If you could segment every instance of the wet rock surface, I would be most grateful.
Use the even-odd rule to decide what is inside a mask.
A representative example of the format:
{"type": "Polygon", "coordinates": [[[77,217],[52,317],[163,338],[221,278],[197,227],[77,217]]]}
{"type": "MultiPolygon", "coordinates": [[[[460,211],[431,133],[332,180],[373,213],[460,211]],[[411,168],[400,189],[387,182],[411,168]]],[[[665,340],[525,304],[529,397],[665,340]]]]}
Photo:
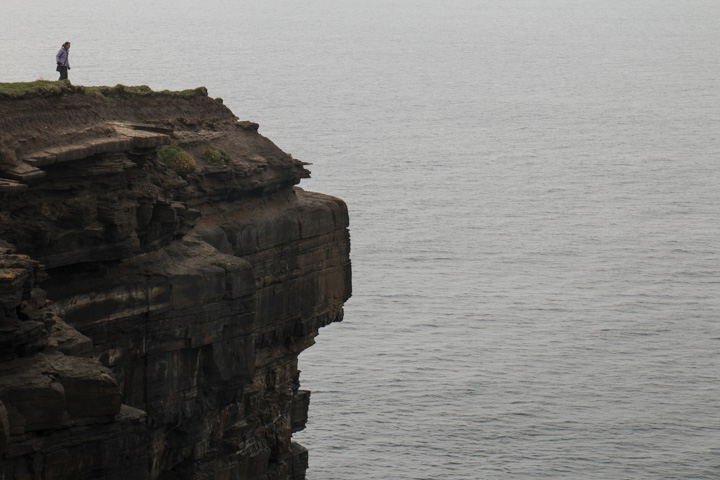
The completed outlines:
{"type": "Polygon", "coordinates": [[[340,320],[351,289],[347,208],[342,200],[295,187],[308,173],[305,166],[259,134],[257,124],[239,121],[228,109],[200,92],[188,98],[160,95],[131,96],[119,92],[109,99],[77,93],[0,100],[0,244],[0,457],[5,478],[304,479],[309,451],[292,442],[291,434],[304,428],[311,393],[300,389],[297,356],[313,343],[320,327],[340,320]],[[197,170],[182,177],[157,160],[157,150],[166,145],[178,145],[194,156],[197,170]],[[202,153],[212,144],[230,157],[224,165],[204,163],[202,153]]]}

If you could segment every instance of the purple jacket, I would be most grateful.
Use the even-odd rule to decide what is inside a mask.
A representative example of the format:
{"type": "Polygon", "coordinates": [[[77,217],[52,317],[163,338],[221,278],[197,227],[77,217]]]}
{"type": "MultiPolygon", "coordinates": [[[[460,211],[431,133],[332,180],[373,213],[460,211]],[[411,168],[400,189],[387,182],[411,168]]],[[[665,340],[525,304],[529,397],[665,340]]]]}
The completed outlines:
{"type": "Polygon", "coordinates": [[[62,47],[58,52],[56,56],[56,62],[65,67],[70,67],[69,63],[68,58],[69,51],[64,47],[62,47]]]}

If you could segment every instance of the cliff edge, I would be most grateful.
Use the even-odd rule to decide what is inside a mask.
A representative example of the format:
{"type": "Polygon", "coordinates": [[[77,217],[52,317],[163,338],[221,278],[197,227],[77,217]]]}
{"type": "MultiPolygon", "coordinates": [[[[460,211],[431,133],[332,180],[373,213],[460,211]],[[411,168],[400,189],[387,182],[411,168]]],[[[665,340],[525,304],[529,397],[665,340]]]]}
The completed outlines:
{"type": "Polygon", "coordinates": [[[308,466],[307,450],[290,439],[306,422],[310,393],[300,389],[297,356],[314,341],[320,327],[342,319],[344,304],[351,292],[347,206],[338,198],[305,191],[295,186],[310,174],[302,164],[258,133],[257,123],[241,122],[218,100],[209,98],[204,89],[182,92],[153,92],[145,87],[84,88],[66,85],[0,98],[0,462],[0,477],[11,479],[302,479],[308,466]]]}

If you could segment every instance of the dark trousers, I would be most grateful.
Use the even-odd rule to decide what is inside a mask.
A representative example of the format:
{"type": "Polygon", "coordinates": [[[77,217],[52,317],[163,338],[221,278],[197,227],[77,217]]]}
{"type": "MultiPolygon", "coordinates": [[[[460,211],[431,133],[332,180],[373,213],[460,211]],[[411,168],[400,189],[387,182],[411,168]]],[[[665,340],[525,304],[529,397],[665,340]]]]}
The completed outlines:
{"type": "Polygon", "coordinates": [[[58,66],[58,71],[60,72],[60,76],[59,80],[64,80],[68,79],[68,68],[64,66],[58,66]]]}

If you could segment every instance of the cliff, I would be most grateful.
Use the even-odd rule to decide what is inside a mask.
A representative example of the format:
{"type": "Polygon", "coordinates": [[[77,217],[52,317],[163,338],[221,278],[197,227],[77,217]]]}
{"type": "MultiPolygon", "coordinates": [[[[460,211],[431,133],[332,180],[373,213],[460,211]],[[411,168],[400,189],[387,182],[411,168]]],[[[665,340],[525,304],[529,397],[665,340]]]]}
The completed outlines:
{"type": "Polygon", "coordinates": [[[0,98],[0,452],[5,479],[304,479],[308,450],[291,441],[291,434],[305,427],[310,393],[300,389],[297,356],[313,343],[320,327],[340,320],[351,289],[347,207],[339,198],[304,191],[295,186],[310,174],[302,164],[259,134],[257,124],[241,122],[218,100],[210,99],[204,90],[156,93],[144,88],[87,88],[68,86],[0,98]],[[159,160],[169,145],[182,147],[196,167],[189,173],[159,160]]]}

